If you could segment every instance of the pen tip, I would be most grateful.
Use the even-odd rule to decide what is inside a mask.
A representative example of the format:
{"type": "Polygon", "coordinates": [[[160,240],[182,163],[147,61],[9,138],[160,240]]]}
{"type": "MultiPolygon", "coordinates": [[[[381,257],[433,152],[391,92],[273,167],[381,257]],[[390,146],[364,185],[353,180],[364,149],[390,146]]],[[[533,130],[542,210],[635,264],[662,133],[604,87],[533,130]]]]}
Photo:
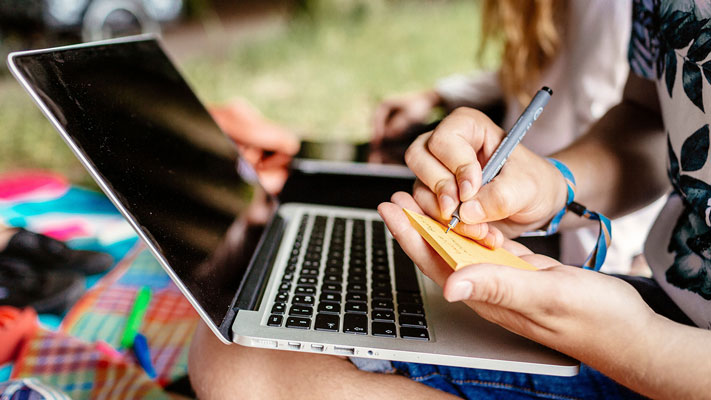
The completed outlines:
{"type": "Polygon", "coordinates": [[[451,230],[451,226],[448,226],[445,233],[446,234],[451,230]]]}

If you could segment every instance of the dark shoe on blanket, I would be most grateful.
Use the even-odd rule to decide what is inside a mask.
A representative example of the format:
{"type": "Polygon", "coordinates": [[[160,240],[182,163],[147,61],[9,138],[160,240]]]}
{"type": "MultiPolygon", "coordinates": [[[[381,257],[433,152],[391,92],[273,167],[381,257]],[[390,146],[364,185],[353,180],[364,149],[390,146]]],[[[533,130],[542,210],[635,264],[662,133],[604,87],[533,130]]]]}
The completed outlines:
{"type": "Polygon", "coordinates": [[[6,305],[20,308],[29,306],[33,308],[39,313],[45,313],[62,314],[75,302],[81,297],[85,290],[84,278],[76,272],[70,271],[59,271],[40,269],[35,268],[22,259],[15,259],[7,257],[0,257],[0,305],[6,305]]]}
{"type": "Polygon", "coordinates": [[[47,270],[70,270],[89,275],[105,272],[113,265],[113,259],[109,254],[92,251],[72,249],[62,242],[44,235],[38,234],[19,228],[9,241],[5,250],[1,251],[0,255],[25,260],[38,268],[43,268],[47,270]]]}

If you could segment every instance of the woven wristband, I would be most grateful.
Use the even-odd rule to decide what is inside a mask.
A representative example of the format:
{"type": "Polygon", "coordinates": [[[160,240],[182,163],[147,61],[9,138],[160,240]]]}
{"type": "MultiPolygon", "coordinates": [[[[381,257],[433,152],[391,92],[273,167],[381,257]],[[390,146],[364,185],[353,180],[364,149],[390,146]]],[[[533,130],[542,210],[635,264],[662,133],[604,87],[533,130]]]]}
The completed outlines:
{"type": "Polygon", "coordinates": [[[604,263],[608,248],[611,242],[611,224],[609,219],[600,213],[588,210],[586,207],[574,201],[576,185],[575,179],[569,168],[561,162],[552,158],[546,158],[550,163],[560,171],[566,181],[567,189],[567,195],[566,204],[553,218],[545,230],[539,232],[545,235],[551,235],[557,232],[561,221],[566,212],[570,211],[581,217],[599,222],[599,232],[597,241],[595,246],[582,266],[583,268],[598,271],[604,263]]]}

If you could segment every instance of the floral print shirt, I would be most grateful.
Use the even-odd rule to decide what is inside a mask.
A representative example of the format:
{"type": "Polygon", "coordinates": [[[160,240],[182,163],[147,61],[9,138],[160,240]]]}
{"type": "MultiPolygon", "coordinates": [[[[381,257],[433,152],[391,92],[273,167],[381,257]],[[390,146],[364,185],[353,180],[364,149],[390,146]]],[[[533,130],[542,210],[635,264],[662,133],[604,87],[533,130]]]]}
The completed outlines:
{"type": "Polygon", "coordinates": [[[667,132],[668,158],[668,174],[674,190],[648,236],[645,253],[656,280],[677,305],[701,328],[711,329],[711,163],[709,159],[709,129],[711,106],[711,1],[687,0],[635,0],[633,6],[633,24],[629,52],[630,67],[633,73],[656,82],[664,125],[667,132]]]}

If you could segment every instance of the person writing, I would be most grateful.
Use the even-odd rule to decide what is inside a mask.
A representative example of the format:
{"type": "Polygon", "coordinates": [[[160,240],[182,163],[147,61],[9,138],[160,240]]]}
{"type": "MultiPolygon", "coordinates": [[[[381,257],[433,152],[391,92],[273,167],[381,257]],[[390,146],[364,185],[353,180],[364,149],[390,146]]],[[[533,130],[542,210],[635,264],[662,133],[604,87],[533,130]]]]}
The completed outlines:
{"type": "MultiPolygon", "coordinates": [[[[640,0],[634,7],[635,22],[630,49],[631,71],[621,103],[610,110],[589,132],[570,146],[553,155],[573,173],[577,182],[575,201],[612,216],[622,215],[644,205],[669,189],[669,179],[673,190],[647,239],[646,256],[654,274],[654,280],[619,278],[560,264],[557,260],[533,254],[505,238],[545,226],[567,202],[567,185],[559,169],[521,145],[516,149],[499,175],[486,186],[480,186],[481,168],[505,133],[477,110],[461,109],[454,112],[431,133],[419,137],[408,150],[406,161],[418,178],[412,197],[404,192],[393,195],[393,203],[382,204],[379,209],[393,235],[420,268],[443,287],[445,297],[451,301],[463,301],[483,317],[521,335],[572,356],[620,384],[651,398],[705,398],[711,385],[711,366],[707,361],[711,347],[711,276],[708,269],[711,264],[711,229],[709,221],[711,166],[707,163],[710,119],[706,112],[711,86],[700,77],[710,50],[703,46],[705,21],[694,13],[709,3],[696,1],[690,10],[668,0],[652,8],[640,0]],[[453,273],[411,227],[400,207],[413,208],[447,223],[454,208],[441,200],[445,195],[461,201],[459,233],[485,235],[543,270],[532,272],[494,265],[473,265],[453,273]]],[[[570,229],[583,221],[573,215],[565,218],[562,226],[570,229]]],[[[574,396],[579,390],[572,385],[559,393],[574,396]]],[[[470,370],[469,379],[477,379],[477,370],[470,370]]]]}
{"type": "MultiPolygon", "coordinates": [[[[556,93],[544,113],[521,143],[538,155],[548,155],[564,148],[586,132],[608,109],[619,102],[628,71],[626,56],[631,24],[631,1],[603,1],[557,0],[534,1],[484,0],[482,4],[482,50],[501,37],[503,43],[501,65],[496,69],[449,76],[439,80],[433,89],[386,98],[375,111],[371,146],[375,148],[374,157],[385,151],[377,151],[383,144],[407,136],[411,126],[429,122],[435,108],[440,107],[449,112],[462,106],[488,111],[497,103],[505,105],[501,125],[506,130],[510,129],[535,91],[542,86],[551,86],[556,93]]],[[[609,249],[603,271],[626,274],[631,268],[631,261],[641,252],[645,234],[664,202],[658,201],[651,206],[613,222],[613,230],[621,233],[609,249]]],[[[594,244],[597,233],[594,228],[561,231],[560,244],[554,238],[536,243],[537,249],[555,254],[559,246],[561,261],[568,263],[582,263],[594,244]]],[[[646,269],[640,257],[633,270],[641,272],[646,269]]]]}

